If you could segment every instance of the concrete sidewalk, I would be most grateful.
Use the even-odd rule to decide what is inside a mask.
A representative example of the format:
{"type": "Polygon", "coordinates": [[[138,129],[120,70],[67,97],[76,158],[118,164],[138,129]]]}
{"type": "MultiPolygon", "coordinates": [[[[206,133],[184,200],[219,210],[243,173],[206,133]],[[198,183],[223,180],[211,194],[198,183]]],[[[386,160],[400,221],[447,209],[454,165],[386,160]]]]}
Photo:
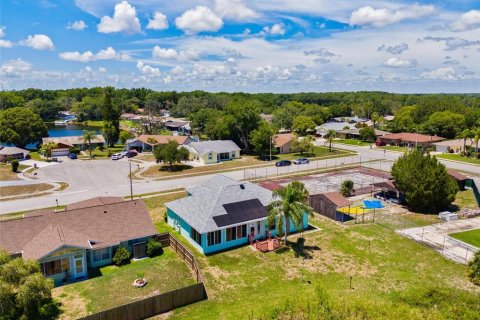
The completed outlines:
{"type": "Polygon", "coordinates": [[[435,224],[428,226],[397,230],[396,233],[426,245],[430,247],[444,256],[449,259],[459,263],[465,264],[473,258],[475,252],[480,249],[468,244],[453,238],[449,236],[449,234],[474,229],[480,229],[480,217],[476,218],[468,219],[435,224]]]}

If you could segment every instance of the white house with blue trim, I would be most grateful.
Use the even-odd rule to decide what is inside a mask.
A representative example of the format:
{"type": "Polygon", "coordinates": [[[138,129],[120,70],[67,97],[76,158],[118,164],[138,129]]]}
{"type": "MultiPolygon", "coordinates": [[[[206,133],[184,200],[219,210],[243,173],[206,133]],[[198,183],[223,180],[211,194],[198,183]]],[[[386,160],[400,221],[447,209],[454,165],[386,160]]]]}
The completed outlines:
{"type": "MultiPolygon", "coordinates": [[[[269,235],[274,236],[278,233],[274,225],[268,225],[268,212],[267,207],[273,200],[272,191],[252,183],[238,181],[223,175],[216,175],[201,185],[187,189],[189,196],[165,204],[167,208],[167,222],[186,239],[199,251],[205,254],[209,254],[247,244],[253,240],[266,239],[269,235]]],[[[290,224],[290,233],[308,228],[308,214],[304,213],[302,226],[296,227],[292,221],[290,224]]]]}

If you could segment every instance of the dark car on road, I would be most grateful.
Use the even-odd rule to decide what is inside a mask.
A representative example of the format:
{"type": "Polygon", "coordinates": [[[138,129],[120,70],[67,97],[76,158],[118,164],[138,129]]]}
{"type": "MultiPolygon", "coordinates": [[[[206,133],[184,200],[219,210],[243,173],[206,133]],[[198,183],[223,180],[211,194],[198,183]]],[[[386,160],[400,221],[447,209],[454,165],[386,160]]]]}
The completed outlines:
{"type": "Polygon", "coordinates": [[[133,150],[129,150],[126,154],[127,158],[131,158],[137,156],[137,151],[133,150]]]}
{"type": "Polygon", "coordinates": [[[73,159],[77,159],[77,154],[73,153],[70,153],[68,156],[69,158],[73,160],[73,159]]]}
{"type": "Polygon", "coordinates": [[[276,162],[275,166],[276,165],[278,167],[285,166],[289,166],[293,163],[291,161],[287,160],[283,160],[276,162]]]}

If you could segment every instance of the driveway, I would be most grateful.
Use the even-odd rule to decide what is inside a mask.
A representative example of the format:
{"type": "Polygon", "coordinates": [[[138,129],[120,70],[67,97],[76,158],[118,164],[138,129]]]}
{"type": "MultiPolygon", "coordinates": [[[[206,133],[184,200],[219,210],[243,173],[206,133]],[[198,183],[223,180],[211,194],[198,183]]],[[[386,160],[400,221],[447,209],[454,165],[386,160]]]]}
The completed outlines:
{"type": "Polygon", "coordinates": [[[472,259],[475,252],[480,249],[448,236],[449,234],[474,229],[480,229],[480,217],[476,218],[468,219],[435,224],[425,227],[419,227],[400,230],[395,231],[399,234],[423,244],[427,245],[447,258],[459,263],[465,264],[472,259]]]}
{"type": "MultiPolygon", "coordinates": [[[[116,161],[110,160],[80,160],[64,162],[58,164],[54,166],[44,167],[37,170],[37,180],[48,181],[66,182],[70,185],[69,192],[74,191],[99,189],[100,188],[111,188],[120,185],[124,185],[128,184],[129,164],[125,159],[116,161]]],[[[136,164],[132,164],[132,171],[136,168],[136,164]]]]}

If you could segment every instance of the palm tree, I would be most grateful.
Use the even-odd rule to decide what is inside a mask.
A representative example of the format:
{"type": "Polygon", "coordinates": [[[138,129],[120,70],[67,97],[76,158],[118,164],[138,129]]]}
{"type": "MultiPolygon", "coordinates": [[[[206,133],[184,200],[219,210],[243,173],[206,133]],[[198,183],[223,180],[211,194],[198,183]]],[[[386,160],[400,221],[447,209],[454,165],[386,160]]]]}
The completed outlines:
{"type": "Polygon", "coordinates": [[[84,132],[83,130],[83,137],[84,143],[88,143],[89,152],[90,156],[90,158],[92,157],[91,140],[95,138],[96,136],[96,132],[94,131],[89,130],[85,130],[84,132]]]}
{"type": "Polygon", "coordinates": [[[463,139],[464,143],[463,144],[463,153],[466,154],[466,140],[469,139],[473,138],[475,137],[475,133],[474,131],[469,129],[466,129],[459,133],[457,137],[463,139]]]}
{"type": "Polygon", "coordinates": [[[298,181],[293,181],[284,188],[273,191],[274,200],[268,207],[269,216],[268,217],[268,224],[270,225],[275,224],[277,230],[280,237],[285,234],[285,242],[286,244],[290,228],[290,222],[294,223],[295,227],[302,228],[303,224],[303,219],[304,213],[312,214],[312,208],[307,205],[309,194],[305,188],[304,184],[298,181]]]}
{"type": "Polygon", "coordinates": [[[329,150],[331,153],[332,144],[335,138],[336,138],[336,134],[335,130],[331,129],[329,129],[327,133],[325,135],[326,138],[329,143],[329,150]]]}
{"type": "Polygon", "coordinates": [[[44,153],[47,159],[51,158],[52,154],[52,150],[56,147],[57,144],[55,142],[51,141],[42,146],[42,150],[44,153]]]}
{"type": "Polygon", "coordinates": [[[473,138],[473,141],[475,145],[475,152],[477,155],[478,158],[479,152],[478,147],[480,139],[480,128],[475,128],[477,129],[473,129],[473,130],[475,134],[473,138]]]}
{"type": "Polygon", "coordinates": [[[378,112],[374,112],[372,113],[370,118],[373,123],[373,128],[375,128],[376,124],[379,122],[381,117],[378,112]]]}

